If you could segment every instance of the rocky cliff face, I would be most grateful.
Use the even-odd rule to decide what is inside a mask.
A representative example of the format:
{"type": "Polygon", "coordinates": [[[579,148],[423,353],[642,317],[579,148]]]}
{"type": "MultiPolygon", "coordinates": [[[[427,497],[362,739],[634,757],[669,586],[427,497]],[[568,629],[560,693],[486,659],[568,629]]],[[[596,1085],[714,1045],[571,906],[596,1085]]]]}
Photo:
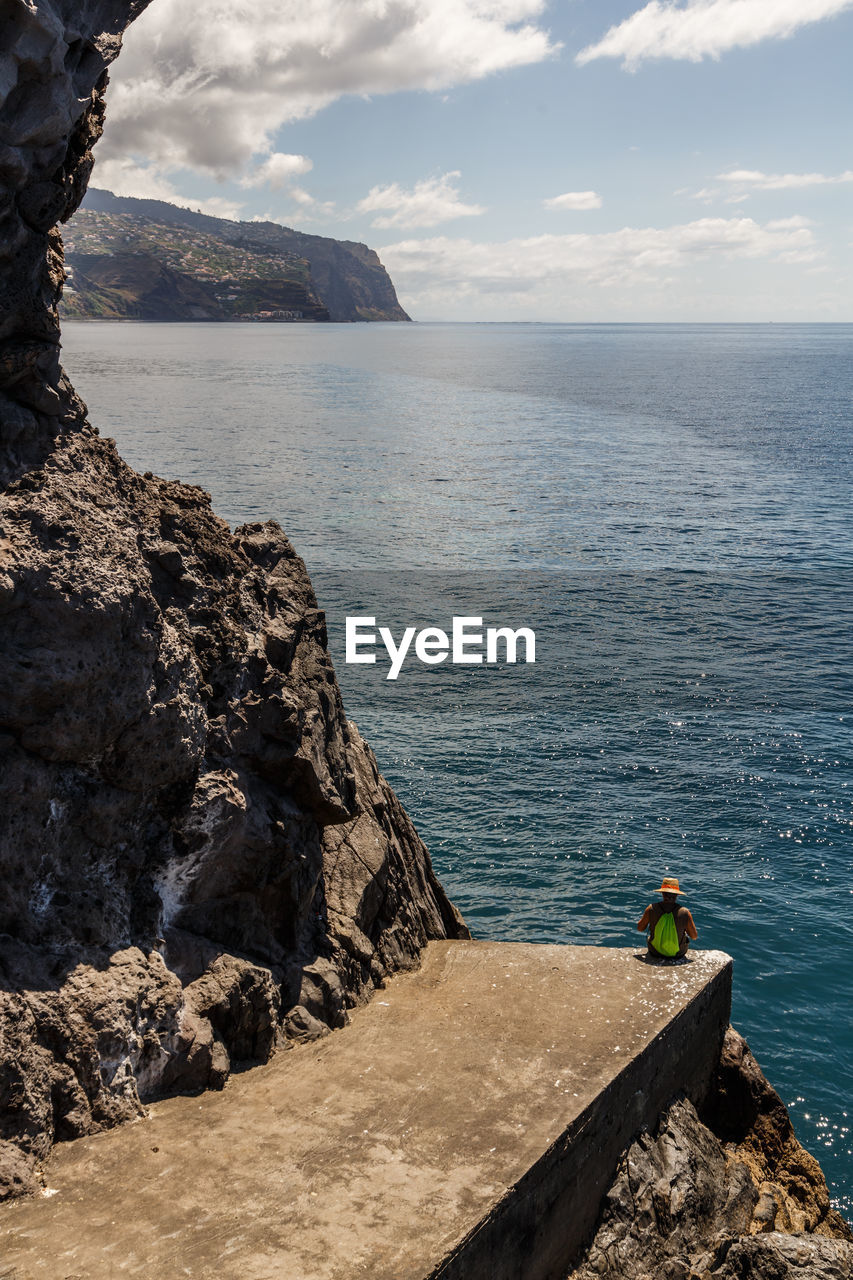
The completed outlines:
{"type": "Polygon", "coordinates": [[[765,1079],[743,1038],[729,1027],[723,1047],[711,1100],[701,1120],[688,1100],[675,1101],[661,1119],[656,1133],[643,1133],[624,1154],[617,1176],[604,1202],[594,1240],[569,1280],[772,1280],[845,1280],[853,1274],[853,1231],[831,1207],[823,1174],[816,1160],[798,1144],[784,1104],[765,1079]]]}
{"type": "Polygon", "coordinates": [[[274,523],[229,532],[200,489],[134,473],[93,429],[60,367],[56,306],[63,279],[62,245],[55,223],[70,216],[84,192],[102,122],[106,70],[126,25],[145,5],[128,0],[7,0],[2,17],[4,76],[0,82],[3,319],[0,328],[0,836],[0,1196],[29,1189],[52,1142],[109,1126],[139,1113],[143,1101],[166,1093],[221,1085],[236,1062],[265,1060],[279,1043],[326,1033],[391,970],[414,965],[426,939],[467,934],[433,875],[426,851],[343,708],[326,646],[325,622],[302,563],[274,523]]]}
{"type": "Polygon", "coordinates": [[[366,321],[409,321],[409,317],[399,304],[394,286],[376,252],[364,244],[300,232],[273,222],[241,222],[222,219],[180,208],[163,201],[118,197],[107,191],[91,189],[86,198],[85,211],[130,217],[141,225],[168,226],[213,237],[225,245],[252,253],[295,255],[309,262],[312,288],[328,310],[330,319],[337,322],[366,321]]]}
{"type": "MultiPolygon", "coordinates": [[[[149,0],[52,0],[46,3],[6,0],[0,19],[0,46],[4,72],[0,82],[0,282],[0,389],[13,388],[13,398],[56,420],[72,411],[67,388],[60,396],[59,333],[56,305],[63,279],[61,239],[55,227],[76,209],[86,189],[93,162],[91,149],[102,132],[107,67],[119,52],[122,31],[146,6],[149,0]]],[[[34,436],[36,424],[21,418],[16,434],[34,436]]],[[[8,408],[4,408],[4,441],[8,443],[14,427],[8,408]]]]}

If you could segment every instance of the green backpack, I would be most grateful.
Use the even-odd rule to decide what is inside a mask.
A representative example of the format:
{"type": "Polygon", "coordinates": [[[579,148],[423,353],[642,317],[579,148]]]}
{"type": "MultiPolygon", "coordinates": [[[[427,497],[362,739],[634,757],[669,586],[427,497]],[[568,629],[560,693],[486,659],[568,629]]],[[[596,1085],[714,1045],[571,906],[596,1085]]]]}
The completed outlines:
{"type": "Polygon", "coordinates": [[[680,947],[678,933],[674,911],[666,911],[661,914],[651,939],[653,948],[661,955],[667,957],[673,957],[678,954],[680,947]]]}

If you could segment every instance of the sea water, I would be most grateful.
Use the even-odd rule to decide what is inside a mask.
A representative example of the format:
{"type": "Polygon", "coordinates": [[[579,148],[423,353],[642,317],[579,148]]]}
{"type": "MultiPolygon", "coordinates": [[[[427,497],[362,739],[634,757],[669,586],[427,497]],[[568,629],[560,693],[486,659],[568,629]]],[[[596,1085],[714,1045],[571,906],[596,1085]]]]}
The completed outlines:
{"type": "Polygon", "coordinates": [[[851,954],[853,950],[853,540],[851,416],[853,325],[143,325],[92,323],[65,326],[65,363],[95,422],[136,468],[202,485],[231,524],[276,518],[305,559],[328,617],[332,649],[348,712],[364,732],[431,851],[437,872],[477,937],[642,946],[634,925],[665,874],[680,877],[704,947],[724,949],[735,958],[733,1019],[792,1112],[799,1137],[820,1159],[839,1208],[853,1209],[851,954]],[[536,631],[536,665],[428,666],[413,660],[390,682],[387,663],[344,665],[344,616],[373,616],[397,635],[408,625],[449,628],[454,614],[536,631]]]}

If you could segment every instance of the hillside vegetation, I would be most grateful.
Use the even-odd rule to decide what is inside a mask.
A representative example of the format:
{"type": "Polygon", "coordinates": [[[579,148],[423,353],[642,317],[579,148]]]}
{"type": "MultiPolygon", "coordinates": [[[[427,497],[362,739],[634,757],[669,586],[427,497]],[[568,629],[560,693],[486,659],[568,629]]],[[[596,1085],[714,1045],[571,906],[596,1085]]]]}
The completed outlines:
{"type": "Polygon", "coordinates": [[[407,320],[390,281],[375,252],[363,245],[307,235],[272,223],[243,223],[213,218],[161,202],[119,198],[105,192],[89,192],[92,206],[80,209],[64,233],[68,278],[62,304],[65,317],[167,321],[174,320],[407,320]]]}

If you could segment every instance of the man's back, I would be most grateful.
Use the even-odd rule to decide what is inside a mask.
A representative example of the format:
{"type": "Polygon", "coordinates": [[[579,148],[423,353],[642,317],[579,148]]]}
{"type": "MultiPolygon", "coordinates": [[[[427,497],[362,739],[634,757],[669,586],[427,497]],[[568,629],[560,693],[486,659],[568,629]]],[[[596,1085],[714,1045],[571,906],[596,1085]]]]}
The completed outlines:
{"type": "Polygon", "coordinates": [[[698,937],[691,913],[687,907],[679,905],[676,899],[665,895],[663,901],[649,904],[638,925],[638,929],[649,929],[648,945],[653,954],[664,954],[653,945],[658,925],[664,915],[671,914],[675,925],[678,945],[676,955],[683,956],[689,948],[690,940],[698,937]]]}

